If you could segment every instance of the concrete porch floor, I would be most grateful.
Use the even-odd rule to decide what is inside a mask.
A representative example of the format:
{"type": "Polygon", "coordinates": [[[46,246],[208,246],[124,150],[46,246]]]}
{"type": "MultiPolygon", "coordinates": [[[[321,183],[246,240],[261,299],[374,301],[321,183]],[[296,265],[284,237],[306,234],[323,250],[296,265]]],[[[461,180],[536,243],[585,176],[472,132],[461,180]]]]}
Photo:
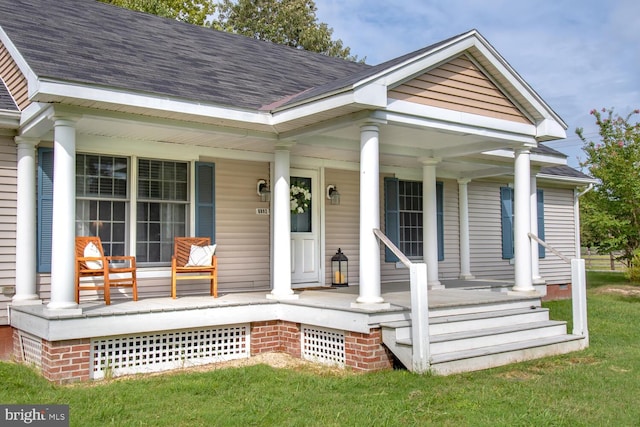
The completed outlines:
{"type": "MultiPolygon", "coordinates": [[[[229,293],[220,292],[219,297],[215,299],[208,295],[192,295],[180,296],[176,299],[165,297],[142,298],[135,302],[128,298],[119,298],[117,289],[112,290],[112,304],[107,306],[102,299],[81,302],[82,314],[70,315],[47,313],[46,305],[16,306],[11,309],[44,318],[80,318],[169,312],[244,306],[259,306],[281,304],[366,313],[395,312],[411,309],[409,282],[395,282],[381,284],[381,294],[385,301],[391,304],[390,308],[370,309],[354,308],[350,306],[359,295],[359,286],[353,286],[338,288],[300,288],[295,290],[298,299],[275,300],[266,298],[268,291],[229,293]]],[[[510,295],[503,291],[509,282],[481,280],[442,280],[445,289],[430,290],[428,294],[430,309],[523,300],[532,298],[525,296],[510,295]]]]}

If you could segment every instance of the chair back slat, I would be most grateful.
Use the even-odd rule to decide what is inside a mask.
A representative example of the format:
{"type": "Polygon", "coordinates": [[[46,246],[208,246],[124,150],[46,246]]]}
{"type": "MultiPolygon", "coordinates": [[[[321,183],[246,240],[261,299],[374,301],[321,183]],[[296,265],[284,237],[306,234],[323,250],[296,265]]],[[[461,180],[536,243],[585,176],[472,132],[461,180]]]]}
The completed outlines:
{"type": "Polygon", "coordinates": [[[210,241],[211,241],[209,237],[175,237],[174,244],[174,256],[176,257],[176,261],[177,265],[182,266],[186,265],[189,259],[190,254],[192,245],[201,246],[207,246],[211,244],[210,241]]]}
{"type": "MultiPolygon", "coordinates": [[[[77,236],[76,239],[76,243],[75,247],[76,251],[76,258],[81,258],[85,257],[84,252],[86,247],[89,243],[93,243],[98,249],[102,258],[105,257],[100,237],[94,236],[77,236]]],[[[82,261],[80,263],[82,269],[88,269],[86,262],[82,261]]]]}

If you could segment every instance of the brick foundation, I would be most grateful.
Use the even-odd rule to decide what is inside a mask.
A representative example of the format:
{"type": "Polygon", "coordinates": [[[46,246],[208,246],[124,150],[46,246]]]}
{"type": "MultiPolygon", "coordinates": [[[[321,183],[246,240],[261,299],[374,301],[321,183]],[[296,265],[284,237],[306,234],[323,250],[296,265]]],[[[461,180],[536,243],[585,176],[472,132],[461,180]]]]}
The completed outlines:
{"type": "Polygon", "coordinates": [[[0,326],[0,360],[11,360],[14,352],[14,347],[13,328],[8,325],[0,326]]]}
{"type": "Polygon", "coordinates": [[[264,322],[256,322],[251,324],[251,356],[268,352],[282,352],[297,358],[301,357],[301,330],[300,325],[292,322],[282,321],[268,321],[264,322]]]}
{"type": "Polygon", "coordinates": [[[547,285],[547,295],[541,299],[544,301],[547,301],[565,299],[572,299],[572,293],[571,284],[566,284],[564,285],[558,284],[554,285],[547,285]]]}
{"type": "Polygon", "coordinates": [[[382,333],[381,329],[374,329],[368,334],[345,331],[345,338],[346,365],[356,370],[363,371],[375,371],[389,369],[393,368],[393,357],[391,353],[382,343],[382,333]]]}

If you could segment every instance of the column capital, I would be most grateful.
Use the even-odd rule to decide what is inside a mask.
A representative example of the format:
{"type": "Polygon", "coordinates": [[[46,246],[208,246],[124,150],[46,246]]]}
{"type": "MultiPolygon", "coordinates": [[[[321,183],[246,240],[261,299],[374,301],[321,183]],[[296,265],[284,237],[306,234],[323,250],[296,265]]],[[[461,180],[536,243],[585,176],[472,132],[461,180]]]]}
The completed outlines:
{"type": "Polygon", "coordinates": [[[470,178],[458,178],[457,180],[458,184],[463,185],[465,185],[471,182],[473,180],[470,178]]]}
{"type": "Polygon", "coordinates": [[[41,139],[18,136],[15,136],[14,139],[15,143],[19,146],[27,147],[30,146],[34,147],[37,146],[41,139]]]}
{"type": "Polygon", "coordinates": [[[77,114],[59,113],[53,112],[47,117],[54,122],[54,126],[74,126],[79,121],[82,116],[77,114]]]}
{"type": "Polygon", "coordinates": [[[516,155],[521,154],[530,154],[531,152],[531,147],[530,147],[524,146],[526,147],[522,147],[514,148],[514,152],[516,155]]]}
{"type": "Polygon", "coordinates": [[[285,140],[281,141],[278,141],[275,145],[275,150],[284,151],[289,151],[292,147],[296,145],[297,141],[293,140],[285,140]]]}
{"type": "Polygon", "coordinates": [[[439,164],[442,160],[441,158],[433,157],[419,157],[417,160],[424,166],[435,166],[439,164]]]}

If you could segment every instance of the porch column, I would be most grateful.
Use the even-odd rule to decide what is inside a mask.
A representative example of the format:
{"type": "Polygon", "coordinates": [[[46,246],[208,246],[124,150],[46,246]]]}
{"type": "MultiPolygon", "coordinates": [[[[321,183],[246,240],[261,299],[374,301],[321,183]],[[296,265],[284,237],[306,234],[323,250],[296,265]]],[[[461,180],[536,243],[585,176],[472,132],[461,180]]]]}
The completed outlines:
{"type": "Polygon", "coordinates": [[[514,200],[514,248],[515,270],[515,285],[512,291],[519,292],[533,292],[531,258],[531,244],[528,235],[531,226],[530,189],[530,153],[529,149],[516,149],[515,154],[514,200]]]}
{"type": "Polygon", "coordinates": [[[35,194],[36,186],[36,169],[35,150],[38,140],[20,137],[14,137],[17,144],[17,193],[16,246],[16,292],[12,299],[12,305],[41,304],[42,302],[36,292],[36,263],[37,257],[36,244],[36,198],[35,194]]]}
{"type": "Polygon", "coordinates": [[[419,160],[423,163],[423,258],[427,266],[427,280],[429,289],[443,288],[438,278],[438,248],[437,209],[436,180],[436,166],[441,159],[427,158],[419,160]]]}
{"type": "Polygon", "coordinates": [[[380,207],[379,194],[380,190],[379,175],[379,128],[377,124],[364,124],[360,130],[360,214],[359,245],[360,260],[359,271],[359,296],[355,302],[359,304],[378,304],[384,301],[381,295],[380,276],[380,244],[372,229],[380,229],[380,207]]]}
{"type": "MultiPolygon", "coordinates": [[[[537,183],[536,174],[535,172],[531,174],[530,181],[530,212],[531,210],[530,219],[531,221],[530,232],[534,235],[538,236],[538,222],[537,183]]],[[[543,284],[545,283],[544,279],[540,276],[539,267],[539,244],[534,239],[530,239],[531,243],[531,257],[532,279],[532,284],[543,284]]]]}
{"type": "Polygon", "coordinates": [[[272,259],[273,281],[272,292],[266,296],[271,299],[293,299],[297,298],[291,287],[291,239],[290,232],[291,228],[290,193],[290,144],[286,145],[276,146],[275,157],[273,195],[273,254],[272,259]]]}
{"type": "Polygon", "coordinates": [[[54,116],[54,170],[53,193],[52,234],[51,283],[51,299],[47,307],[49,310],[72,309],[79,307],[75,301],[75,271],[74,267],[75,247],[75,165],[76,143],[75,118],[60,116],[54,116]]]}
{"type": "Polygon", "coordinates": [[[468,199],[468,184],[471,179],[458,179],[459,212],[459,233],[460,239],[459,243],[460,247],[460,279],[467,280],[474,279],[474,277],[471,273],[470,260],[470,247],[469,224],[468,199]]]}

